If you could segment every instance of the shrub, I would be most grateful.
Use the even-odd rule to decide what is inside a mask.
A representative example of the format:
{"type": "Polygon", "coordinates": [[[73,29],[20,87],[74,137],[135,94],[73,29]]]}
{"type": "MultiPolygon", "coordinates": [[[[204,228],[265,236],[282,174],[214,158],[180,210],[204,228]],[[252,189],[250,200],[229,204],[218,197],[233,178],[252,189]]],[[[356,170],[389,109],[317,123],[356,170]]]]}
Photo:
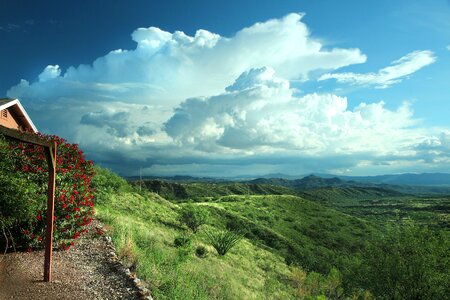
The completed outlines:
{"type": "Polygon", "coordinates": [[[196,256],[202,258],[206,257],[207,253],[207,249],[203,246],[202,247],[201,245],[196,247],[195,252],[196,256]]]}
{"type": "MultiPolygon", "coordinates": [[[[84,228],[91,222],[94,211],[94,191],[91,186],[91,179],[94,172],[92,161],[85,160],[83,153],[76,144],[69,144],[64,139],[54,136],[40,135],[41,138],[57,143],[56,179],[54,225],[54,244],[62,249],[69,249],[83,232],[88,231],[84,228]]],[[[44,238],[46,202],[46,198],[48,179],[47,163],[43,147],[27,143],[11,142],[8,151],[14,166],[11,176],[18,179],[16,186],[8,185],[16,191],[17,195],[14,203],[33,203],[28,212],[32,214],[32,219],[16,213],[9,209],[7,213],[14,213],[8,217],[14,219],[21,232],[23,247],[40,247],[44,238]],[[29,193],[33,193],[33,198],[26,197],[29,193]]],[[[3,206],[9,200],[2,198],[3,206]]]]}
{"type": "Polygon", "coordinates": [[[190,236],[186,235],[187,234],[183,234],[176,237],[175,236],[174,242],[174,246],[177,247],[182,247],[190,245],[191,241],[190,236]]]}
{"type": "Polygon", "coordinates": [[[292,268],[292,282],[296,292],[296,296],[301,299],[342,299],[344,291],[341,285],[342,283],[342,275],[336,268],[332,268],[329,272],[327,276],[314,272],[307,273],[302,269],[296,266],[292,268]]]}
{"type": "Polygon", "coordinates": [[[450,279],[449,241],[445,234],[433,232],[429,229],[411,225],[402,225],[392,229],[385,236],[378,239],[369,245],[362,258],[359,269],[361,274],[355,274],[356,278],[361,278],[363,287],[370,290],[375,297],[383,299],[445,299],[450,293],[450,289],[448,283],[450,279]]]}
{"type": "Polygon", "coordinates": [[[95,174],[92,178],[92,188],[96,189],[96,201],[100,201],[107,197],[111,194],[125,191],[130,190],[130,187],[126,181],[126,180],[116,174],[108,169],[97,166],[94,166],[95,174]]]}
{"type": "Polygon", "coordinates": [[[0,196],[0,219],[3,225],[3,226],[10,227],[15,223],[23,221],[31,220],[33,216],[33,212],[37,209],[38,205],[36,200],[37,186],[31,182],[28,182],[26,176],[23,174],[14,172],[15,168],[14,153],[11,152],[8,145],[2,136],[0,136],[0,196]]]}
{"type": "Polygon", "coordinates": [[[195,233],[197,232],[200,226],[206,223],[207,219],[208,216],[206,212],[203,208],[190,204],[182,207],[179,217],[179,221],[183,224],[187,226],[189,228],[195,233]]]}
{"type": "Polygon", "coordinates": [[[233,216],[229,216],[229,218],[226,223],[226,227],[228,230],[240,233],[244,235],[246,235],[248,232],[247,224],[241,219],[237,217],[233,216]]]}
{"type": "Polygon", "coordinates": [[[225,231],[221,231],[214,233],[210,232],[206,232],[207,238],[209,242],[216,250],[218,254],[222,256],[224,255],[232,248],[243,238],[242,235],[235,232],[225,231]]]}
{"type": "Polygon", "coordinates": [[[35,213],[42,205],[44,198],[36,196],[38,188],[36,184],[29,182],[24,174],[15,172],[15,167],[14,154],[10,151],[9,146],[0,134],[0,225],[0,230],[2,237],[0,240],[0,248],[3,249],[13,245],[19,241],[21,235],[19,230],[21,224],[25,224],[32,223],[35,217],[35,213]]]}

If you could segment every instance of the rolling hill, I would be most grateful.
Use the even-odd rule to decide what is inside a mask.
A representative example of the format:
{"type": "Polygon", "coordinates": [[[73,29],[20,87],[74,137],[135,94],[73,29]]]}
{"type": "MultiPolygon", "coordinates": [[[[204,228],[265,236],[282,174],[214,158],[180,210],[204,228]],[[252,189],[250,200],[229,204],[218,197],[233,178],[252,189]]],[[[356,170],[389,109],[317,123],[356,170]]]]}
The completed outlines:
{"type": "Polygon", "coordinates": [[[450,174],[448,173],[405,173],[403,174],[392,174],[388,175],[368,176],[340,176],[338,177],[344,180],[351,180],[359,182],[371,183],[378,184],[401,185],[424,186],[450,186],[450,174]]]}
{"type": "MultiPolygon", "coordinates": [[[[364,247],[364,242],[377,232],[376,228],[364,221],[299,197],[288,195],[231,195],[219,197],[213,201],[190,204],[206,211],[209,216],[207,222],[196,235],[191,233],[177,221],[180,211],[187,204],[170,202],[156,194],[147,192],[140,194],[133,192],[113,194],[96,205],[97,216],[111,228],[111,234],[121,256],[132,269],[134,265],[140,277],[149,282],[153,295],[158,299],[297,299],[296,279],[298,272],[326,284],[326,277],[333,267],[345,267],[341,264],[364,247]],[[244,235],[244,239],[224,257],[216,256],[214,249],[209,246],[205,233],[219,230],[237,230],[244,235]],[[184,247],[177,247],[174,241],[180,236],[188,237],[190,243],[184,247]],[[195,249],[204,246],[207,250],[207,256],[199,258],[195,254],[195,249]],[[309,274],[300,270],[308,270],[309,274]]],[[[309,293],[322,293],[318,290],[309,293]]]]}
{"type": "MultiPolygon", "coordinates": [[[[161,180],[143,180],[142,187],[163,197],[166,199],[171,200],[182,201],[188,199],[195,201],[206,201],[206,200],[228,195],[278,195],[287,194],[294,195],[298,192],[287,187],[267,184],[232,182],[192,182],[188,183],[184,182],[177,182],[161,180]]],[[[136,181],[132,183],[137,186],[139,183],[136,181]]]]}
{"type": "MultiPolygon", "coordinates": [[[[97,181],[103,184],[97,187],[101,196],[96,203],[97,216],[107,224],[122,259],[144,279],[148,282],[153,295],[158,299],[289,299],[364,298],[368,287],[374,280],[368,276],[381,267],[385,267],[382,261],[375,260],[370,271],[366,271],[363,257],[370,258],[374,251],[381,251],[383,258],[387,249],[377,248],[378,242],[387,234],[395,234],[397,226],[407,219],[406,223],[425,224],[443,235],[431,245],[439,245],[448,240],[450,207],[450,197],[416,197],[377,187],[347,186],[345,180],[310,176],[302,180],[258,180],[250,183],[236,182],[169,182],[161,180],[146,180],[144,189],[127,187],[113,190],[105,183],[119,181],[112,178],[97,181]],[[211,244],[208,236],[218,232],[234,232],[242,235],[243,239],[224,256],[219,256],[211,244]],[[204,212],[208,217],[197,233],[191,231],[179,220],[183,210],[188,207],[204,212]],[[199,256],[198,249],[204,254],[199,256]]],[[[434,268],[431,272],[444,281],[449,272],[444,268],[434,268]]],[[[407,250],[411,247],[410,241],[406,239],[407,250]]],[[[430,238],[430,233],[426,232],[423,237],[430,238]]],[[[426,252],[432,259],[435,254],[426,252]]]]}

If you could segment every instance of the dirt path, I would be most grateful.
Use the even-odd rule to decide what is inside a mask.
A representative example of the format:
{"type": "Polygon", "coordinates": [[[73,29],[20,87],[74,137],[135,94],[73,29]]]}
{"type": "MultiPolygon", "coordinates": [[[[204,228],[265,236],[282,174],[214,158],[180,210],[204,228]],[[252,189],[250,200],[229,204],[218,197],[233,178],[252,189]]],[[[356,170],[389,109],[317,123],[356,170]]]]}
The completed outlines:
{"type": "Polygon", "coordinates": [[[39,251],[28,253],[9,253],[5,255],[0,254],[0,299],[28,299],[32,300],[55,299],[139,299],[138,290],[130,279],[121,271],[121,265],[110,258],[111,248],[105,238],[87,238],[81,239],[77,247],[68,251],[53,251],[53,281],[49,283],[43,282],[43,273],[44,251],[39,251]]]}

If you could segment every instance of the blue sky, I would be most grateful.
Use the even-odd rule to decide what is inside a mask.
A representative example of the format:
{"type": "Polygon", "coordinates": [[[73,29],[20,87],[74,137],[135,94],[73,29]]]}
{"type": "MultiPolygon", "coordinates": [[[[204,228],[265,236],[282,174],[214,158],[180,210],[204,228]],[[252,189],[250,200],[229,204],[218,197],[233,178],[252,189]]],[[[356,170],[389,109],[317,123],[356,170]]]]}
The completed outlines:
{"type": "Polygon", "coordinates": [[[0,67],[7,72],[0,72],[0,95],[20,98],[40,131],[54,133],[81,145],[89,158],[124,175],[133,175],[142,167],[145,174],[162,175],[185,174],[207,176],[261,175],[269,173],[304,174],[316,172],[362,175],[391,173],[448,171],[450,166],[450,80],[450,1],[210,1],[129,1],[125,3],[106,1],[46,1],[40,2],[0,0],[0,67]]]}

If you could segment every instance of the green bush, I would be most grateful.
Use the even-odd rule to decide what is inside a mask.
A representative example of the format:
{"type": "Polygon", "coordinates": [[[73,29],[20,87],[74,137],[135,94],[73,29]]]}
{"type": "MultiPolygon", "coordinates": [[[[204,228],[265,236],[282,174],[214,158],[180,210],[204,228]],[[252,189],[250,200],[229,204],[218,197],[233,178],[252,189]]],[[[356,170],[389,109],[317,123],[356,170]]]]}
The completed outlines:
{"type": "Polygon", "coordinates": [[[196,256],[202,258],[206,257],[207,253],[207,249],[203,246],[202,247],[201,245],[196,247],[195,252],[196,256]]]}
{"type": "Polygon", "coordinates": [[[96,189],[97,193],[96,194],[96,201],[101,201],[106,198],[110,195],[114,193],[125,192],[123,191],[128,191],[132,188],[128,184],[125,179],[124,179],[108,169],[97,166],[94,166],[95,174],[92,179],[92,187],[96,189]]]}
{"type": "Polygon", "coordinates": [[[32,223],[35,219],[35,211],[42,209],[45,202],[45,195],[37,196],[39,188],[36,184],[27,180],[27,175],[16,171],[15,160],[14,154],[10,151],[8,143],[4,140],[3,136],[0,136],[0,227],[0,232],[8,233],[7,238],[0,240],[0,246],[2,249],[7,245],[13,245],[13,236],[18,242],[22,236],[21,231],[21,227],[28,227],[27,225],[32,223]]]}
{"type": "Polygon", "coordinates": [[[308,273],[299,267],[296,266],[292,268],[292,284],[296,291],[296,296],[301,299],[343,299],[344,291],[342,287],[342,275],[336,268],[332,268],[329,272],[327,276],[319,273],[313,272],[308,273]]]}
{"type": "Polygon", "coordinates": [[[361,266],[355,270],[360,270],[360,274],[354,274],[353,277],[362,279],[361,285],[372,292],[375,297],[382,299],[443,299],[450,295],[450,289],[448,283],[450,279],[450,256],[448,250],[450,246],[448,238],[442,233],[437,233],[430,230],[413,225],[401,225],[390,230],[387,234],[371,243],[361,259],[361,266]]]}
{"type": "Polygon", "coordinates": [[[226,223],[226,228],[231,231],[237,232],[245,235],[246,234],[248,233],[248,230],[246,222],[245,222],[241,219],[235,216],[231,216],[230,214],[229,218],[226,223]]]}
{"type": "Polygon", "coordinates": [[[240,241],[243,237],[241,234],[235,232],[225,231],[220,231],[215,233],[211,232],[206,232],[206,235],[209,242],[216,250],[219,255],[223,256],[240,241]]]}
{"type": "Polygon", "coordinates": [[[189,228],[195,233],[197,232],[200,226],[206,223],[208,216],[206,211],[202,208],[198,206],[190,204],[189,204],[182,207],[179,217],[179,221],[183,224],[187,226],[189,228]]]}
{"type": "Polygon", "coordinates": [[[177,247],[182,247],[190,245],[191,241],[191,239],[189,235],[183,234],[184,235],[180,235],[176,237],[175,236],[174,242],[174,246],[177,247]]]}

